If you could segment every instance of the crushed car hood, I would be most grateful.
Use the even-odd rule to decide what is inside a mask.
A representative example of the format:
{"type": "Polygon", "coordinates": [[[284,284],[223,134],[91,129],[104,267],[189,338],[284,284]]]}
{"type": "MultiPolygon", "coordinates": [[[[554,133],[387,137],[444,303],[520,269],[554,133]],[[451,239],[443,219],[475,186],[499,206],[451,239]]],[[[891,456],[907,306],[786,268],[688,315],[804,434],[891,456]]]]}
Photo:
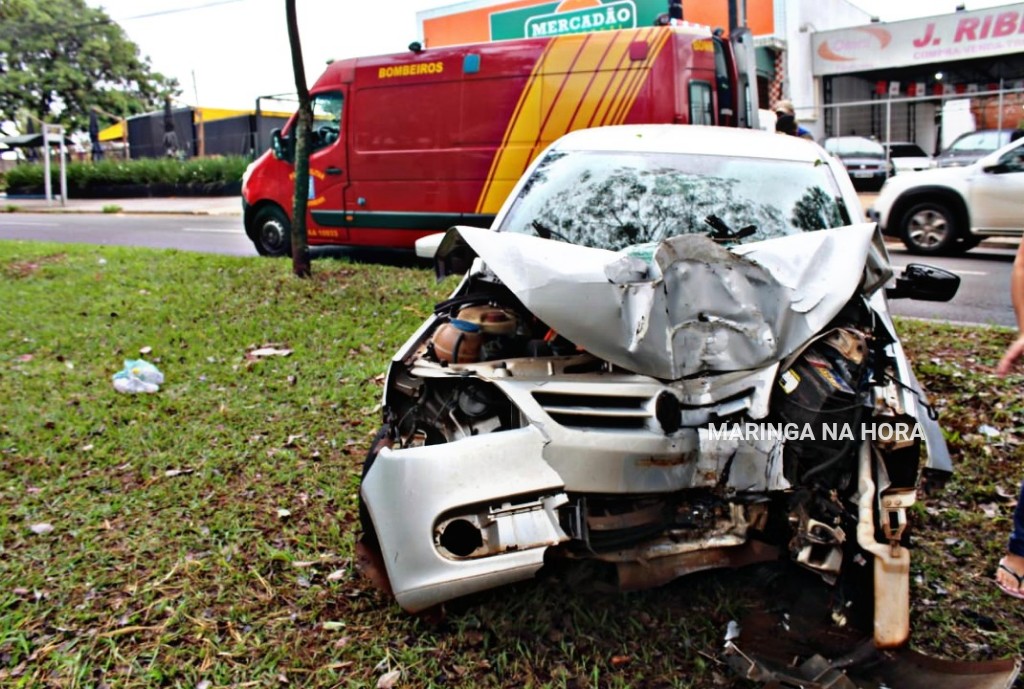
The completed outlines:
{"type": "Polygon", "coordinates": [[[442,261],[465,244],[485,263],[488,270],[511,290],[531,312],[556,331],[601,358],[628,370],[665,380],[675,380],[703,372],[728,372],[762,367],[794,353],[833,318],[859,288],[869,294],[892,276],[885,259],[872,249],[876,230],[872,223],[811,232],[726,248],[701,235],[685,235],[616,252],[518,234],[464,227],[452,228],[439,248],[438,259],[442,261]]]}

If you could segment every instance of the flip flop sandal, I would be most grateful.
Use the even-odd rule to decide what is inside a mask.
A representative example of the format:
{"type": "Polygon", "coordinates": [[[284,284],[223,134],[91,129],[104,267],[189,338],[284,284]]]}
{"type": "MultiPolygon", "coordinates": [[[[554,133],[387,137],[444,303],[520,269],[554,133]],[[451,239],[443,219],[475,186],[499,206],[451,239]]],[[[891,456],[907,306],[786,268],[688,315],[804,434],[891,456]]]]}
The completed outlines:
{"type": "Polygon", "coordinates": [[[996,582],[1000,589],[1009,595],[1019,599],[1024,599],[1024,590],[1021,589],[1024,587],[1024,575],[1019,574],[1010,568],[1001,560],[998,565],[998,568],[1009,574],[1017,580],[1017,589],[1010,588],[997,580],[996,582]]]}

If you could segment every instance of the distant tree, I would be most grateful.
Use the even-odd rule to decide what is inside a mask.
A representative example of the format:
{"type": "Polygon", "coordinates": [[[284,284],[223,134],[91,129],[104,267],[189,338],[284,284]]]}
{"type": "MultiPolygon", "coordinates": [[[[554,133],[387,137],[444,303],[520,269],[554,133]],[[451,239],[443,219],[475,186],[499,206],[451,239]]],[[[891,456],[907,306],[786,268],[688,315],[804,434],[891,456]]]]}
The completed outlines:
{"type": "Polygon", "coordinates": [[[84,131],[88,125],[90,108],[96,107],[109,112],[131,115],[158,109],[164,97],[180,93],[178,82],[152,70],[148,57],[141,57],[138,46],[128,39],[122,28],[111,20],[103,10],[87,6],[84,0],[0,0],[0,121],[19,121],[27,113],[41,120],[62,123],[71,131],[84,131]]]}
{"type": "Polygon", "coordinates": [[[291,241],[294,276],[305,278],[311,276],[311,263],[309,253],[307,235],[306,216],[309,187],[309,134],[312,124],[312,110],[309,92],[306,83],[303,59],[295,6],[295,0],[286,0],[287,23],[294,76],[299,103],[296,124],[295,147],[295,176],[291,241]]]}

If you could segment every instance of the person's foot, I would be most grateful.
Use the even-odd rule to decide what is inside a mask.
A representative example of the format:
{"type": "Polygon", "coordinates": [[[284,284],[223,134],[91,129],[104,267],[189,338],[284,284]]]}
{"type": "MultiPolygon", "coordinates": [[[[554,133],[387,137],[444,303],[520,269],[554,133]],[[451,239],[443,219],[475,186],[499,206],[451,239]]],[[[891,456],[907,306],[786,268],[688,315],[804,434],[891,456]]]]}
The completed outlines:
{"type": "Polygon", "coordinates": [[[1010,595],[1024,599],[1024,557],[1013,554],[1007,554],[1000,560],[996,572],[996,582],[1003,591],[1010,595]]]}

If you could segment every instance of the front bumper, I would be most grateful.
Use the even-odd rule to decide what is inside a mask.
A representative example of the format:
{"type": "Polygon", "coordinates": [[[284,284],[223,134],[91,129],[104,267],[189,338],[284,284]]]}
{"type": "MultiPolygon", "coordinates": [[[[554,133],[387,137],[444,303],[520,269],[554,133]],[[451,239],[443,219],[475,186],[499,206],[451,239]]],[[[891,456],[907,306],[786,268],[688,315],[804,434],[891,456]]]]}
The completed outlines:
{"type": "Polygon", "coordinates": [[[413,613],[449,599],[532,577],[543,563],[545,549],[569,538],[558,524],[555,508],[567,501],[561,477],[541,458],[546,440],[536,428],[528,427],[511,431],[481,435],[459,440],[457,449],[448,444],[381,450],[364,478],[361,491],[375,528],[391,587],[400,606],[413,613]],[[454,519],[469,522],[479,528],[487,520],[488,544],[495,551],[484,557],[458,556],[444,549],[441,527],[454,519]]]}

